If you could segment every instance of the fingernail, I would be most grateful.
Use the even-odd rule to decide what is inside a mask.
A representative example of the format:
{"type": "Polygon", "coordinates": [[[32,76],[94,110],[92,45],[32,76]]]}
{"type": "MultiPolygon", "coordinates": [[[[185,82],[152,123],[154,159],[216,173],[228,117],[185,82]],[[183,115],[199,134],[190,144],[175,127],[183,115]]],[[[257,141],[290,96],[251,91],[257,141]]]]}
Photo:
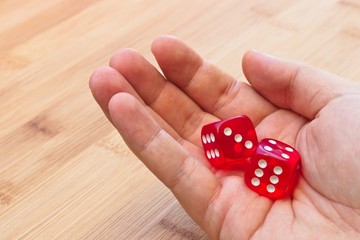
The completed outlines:
{"type": "Polygon", "coordinates": [[[273,55],[272,55],[262,52],[259,51],[254,49],[252,49],[248,51],[251,52],[255,54],[260,55],[263,57],[270,59],[274,59],[279,60],[280,58],[273,55]]]}

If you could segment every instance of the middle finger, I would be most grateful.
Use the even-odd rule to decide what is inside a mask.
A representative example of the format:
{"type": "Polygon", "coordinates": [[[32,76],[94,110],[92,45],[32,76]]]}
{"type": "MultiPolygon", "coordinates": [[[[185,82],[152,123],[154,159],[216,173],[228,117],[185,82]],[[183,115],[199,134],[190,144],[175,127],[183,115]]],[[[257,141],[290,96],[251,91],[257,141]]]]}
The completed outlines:
{"type": "Polygon", "coordinates": [[[116,69],[128,81],[145,103],[150,107],[172,127],[181,137],[194,143],[200,146],[199,135],[200,137],[201,126],[207,123],[219,120],[217,117],[203,111],[196,103],[173,84],[165,79],[156,68],[137,52],[131,49],[122,49],[111,58],[110,66],[116,69]]]}

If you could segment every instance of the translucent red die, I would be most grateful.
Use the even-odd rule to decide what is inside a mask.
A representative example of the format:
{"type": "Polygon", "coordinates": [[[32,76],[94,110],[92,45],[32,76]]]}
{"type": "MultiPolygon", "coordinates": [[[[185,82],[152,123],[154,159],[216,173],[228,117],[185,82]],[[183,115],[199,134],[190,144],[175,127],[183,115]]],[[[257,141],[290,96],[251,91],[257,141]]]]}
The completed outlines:
{"type": "Polygon", "coordinates": [[[259,144],[256,150],[252,156],[244,172],[244,179],[247,186],[254,191],[263,196],[273,199],[285,198],[291,195],[298,181],[298,178],[300,174],[300,155],[294,148],[280,141],[273,139],[263,139],[259,144]]]}
{"type": "Polygon", "coordinates": [[[244,115],[212,123],[204,126],[201,132],[201,139],[205,155],[212,166],[216,168],[225,168],[229,169],[240,168],[244,166],[249,158],[254,152],[257,146],[257,137],[254,126],[250,119],[244,115]]]}

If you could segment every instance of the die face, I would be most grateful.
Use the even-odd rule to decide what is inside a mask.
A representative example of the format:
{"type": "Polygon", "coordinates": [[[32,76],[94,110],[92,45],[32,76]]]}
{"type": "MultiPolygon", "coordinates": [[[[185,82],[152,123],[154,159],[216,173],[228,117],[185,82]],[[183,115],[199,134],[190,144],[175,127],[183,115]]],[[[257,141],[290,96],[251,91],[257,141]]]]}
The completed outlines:
{"type": "Polygon", "coordinates": [[[205,154],[211,165],[217,168],[230,169],[242,168],[248,159],[255,150],[257,145],[257,138],[254,126],[249,118],[245,116],[239,116],[237,117],[220,121],[206,125],[202,128],[201,139],[205,154]]]}
{"type": "Polygon", "coordinates": [[[257,137],[254,126],[249,118],[245,116],[240,116],[223,121],[219,124],[219,128],[218,132],[219,136],[219,146],[222,150],[225,157],[233,159],[246,158],[250,157],[254,152],[257,146],[257,137]]]}
{"type": "Polygon", "coordinates": [[[256,150],[256,154],[263,155],[268,155],[272,158],[276,159],[278,161],[277,162],[285,164],[291,173],[299,164],[300,162],[300,154],[292,147],[278,140],[267,138],[265,138],[259,142],[258,148],[256,150]]]}
{"type": "Polygon", "coordinates": [[[271,139],[265,139],[260,142],[258,147],[252,158],[251,158],[244,175],[245,182],[249,188],[263,196],[273,199],[283,198],[289,196],[292,192],[297,182],[300,172],[300,155],[295,149],[288,145],[277,140],[271,139]]]}
{"type": "Polygon", "coordinates": [[[222,152],[220,148],[219,147],[217,140],[218,136],[218,123],[213,123],[215,124],[209,124],[203,127],[202,130],[201,135],[201,139],[205,155],[212,166],[219,168],[223,165],[224,165],[224,157],[222,152]]]}
{"type": "Polygon", "coordinates": [[[244,178],[245,178],[245,182],[248,186],[250,188],[261,195],[273,199],[277,199],[286,197],[290,195],[295,184],[299,170],[300,169],[296,168],[291,172],[289,167],[283,162],[276,161],[273,157],[267,156],[255,155],[251,160],[252,165],[246,170],[244,178]]]}

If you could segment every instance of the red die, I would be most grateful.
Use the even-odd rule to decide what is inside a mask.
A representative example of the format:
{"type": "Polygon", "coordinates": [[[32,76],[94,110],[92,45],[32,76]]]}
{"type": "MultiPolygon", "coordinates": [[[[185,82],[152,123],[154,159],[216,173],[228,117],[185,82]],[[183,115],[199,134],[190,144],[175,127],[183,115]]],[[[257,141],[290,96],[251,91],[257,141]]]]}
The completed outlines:
{"type": "Polygon", "coordinates": [[[202,128],[201,137],[202,142],[205,154],[212,166],[219,168],[226,168],[231,169],[244,166],[248,158],[252,155],[256,148],[257,144],[257,137],[254,126],[250,119],[244,115],[216,122],[206,125],[202,128]]]}
{"type": "Polygon", "coordinates": [[[263,139],[259,144],[246,169],[244,175],[245,182],[249,188],[261,195],[265,196],[271,199],[277,199],[289,196],[292,192],[297,182],[300,171],[300,155],[295,149],[284,143],[273,139],[263,139]]]}

